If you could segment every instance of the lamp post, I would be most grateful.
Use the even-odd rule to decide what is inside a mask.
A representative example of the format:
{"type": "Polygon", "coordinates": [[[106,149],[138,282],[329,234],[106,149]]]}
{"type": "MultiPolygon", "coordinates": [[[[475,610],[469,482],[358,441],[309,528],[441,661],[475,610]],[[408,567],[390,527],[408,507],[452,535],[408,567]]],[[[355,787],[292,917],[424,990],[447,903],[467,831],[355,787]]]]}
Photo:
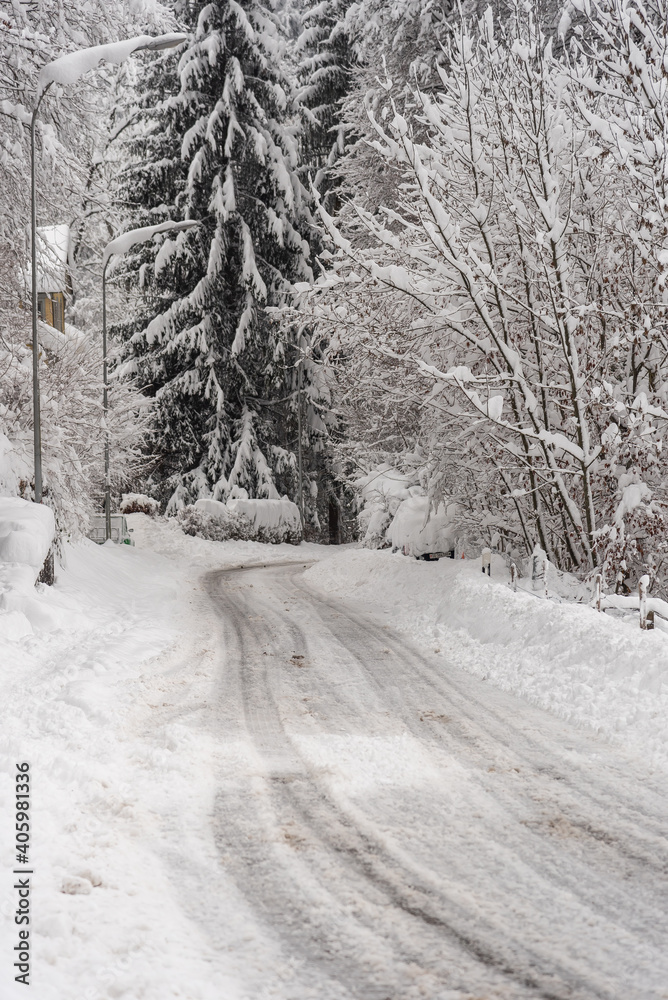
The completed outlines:
{"type": "Polygon", "coordinates": [[[298,405],[297,409],[298,427],[298,465],[299,487],[298,491],[299,505],[302,524],[302,530],[304,526],[304,507],[303,484],[302,425],[302,369],[303,359],[300,357],[297,363],[297,376],[298,386],[297,397],[298,405]]]}
{"type": "Polygon", "coordinates": [[[107,347],[106,290],[106,282],[107,268],[112,255],[122,255],[134,246],[149,241],[157,234],[191,229],[199,224],[197,220],[174,221],[168,220],[163,223],[128,231],[112,240],[104,249],[102,261],[102,336],[103,358],[103,408],[105,428],[105,447],[104,451],[105,473],[105,540],[111,538],[111,500],[110,477],[110,436],[108,424],[108,370],[107,347]]]}
{"type": "Polygon", "coordinates": [[[79,50],[64,55],[42,66],[38,77],[37,102],[31,116],[30,136],[31,174],[31,270],[33,382],[34,462],[35,502],[41,503],[43,493],[39,372],[38,307],[37,278],[35,147],[35,125],[41,103],[53,83],[68,84],[75,82],[85,73],[105,61],[120,64],[134,52],[141,50],[162,51],[179,45],[189,37],[182,33],[169,33],[159,36],[139,36],[121,41],[79,50]]]}
{"type": "Polygon", "coordinates": [[[39,348],[37,316],[38,310],[36,243],[36,191],[35,168],[35,124],[41,101],[51,85],[51,81],[41,92],[31,117],[30,135],[31,167],[31,284],[32,306],[32,353],[33,389],[34,456],[35,502],[42,503],[41,425],[39,374],[39,348]]]}

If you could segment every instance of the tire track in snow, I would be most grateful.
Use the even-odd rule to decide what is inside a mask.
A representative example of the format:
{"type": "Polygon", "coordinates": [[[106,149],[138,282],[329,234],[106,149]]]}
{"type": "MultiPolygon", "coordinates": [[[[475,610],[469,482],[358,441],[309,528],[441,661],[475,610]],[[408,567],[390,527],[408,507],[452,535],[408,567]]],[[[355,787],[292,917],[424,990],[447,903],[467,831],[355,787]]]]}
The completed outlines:
{"type": "MultiPolygon", "coordinates": [[[[259,600],[259,593],[235,592],[244,600],[232,599],[228,592],[224,601],[228,621],[233,620],[238,644],[237,655],[243,675],[243,702],[246,707],[248,726],[264,752],[278,757],[279,766],[271,782],[276,812],[294,815],[333,852],[346,855],[348,864],[383,891],[395,907],[449,935],[479,961],[508,975],[517,975],[514,997],[520,983],[534,995],[550,997],[612,996],[605,983],[581,982],[569,970],[561,969],[556,973],[561,981],[556,987],[553,974],[542,977],[517,971],[518,966],[530,969],[541,964],[541,957],[512,942],[505,942],[505,955],[481,943],[480,936],[470,936],[453,926],[453,918],[436,912],[444,901],[440,897],[435,902],[433,887],[415,886],[408,891],[406,887],[416,880],[416,871],[400,869],[395,858],[386,856],[380,849],[377,838],[363,834],[313,780],[283,729],[267,673],[266,662],[251,666],[250,661],[263,653],[249,620],[273,621],[281,633],[288,632],[288,644],[293,651],[308,647],[303,629],[294,624],[287,625],[270,604],[259,600]]],[[[341,623],[350,647],[350,624],[369,630],[369,622],[359,623],[349,611],[341,623]]],[[[211,580],[214,599],[220,601],[215,575],[211,580]]],[[[335,634],[342,631],[333,620],[326,623],[335,634]]],[[[520,731],[518,739],[526,741],[527,735],[520,731]]],[[[342,615],[338,604],[332,614],[342,615]]],[[[361,641],[356,638],[358,660],[361,641]]],[[[382,638],[387,643],[388,637],[383,629],[382,638]]],[[[492,938],[499,932],[491,928],[492,938]]],[[[315,605],[313,598],[309,596],[309,603],[315,605]]]]}
{"type": "MultiPolygon", "coordinates": [[[[400,648],[413,677],[417,675],[453,703],[460,718],[448,718],[447,735],[457,739],[462,748],[479,749],[481,758],[486,751],[480,744],[493,742],[495,748],[504,749],[508,755],[507,768],[522,764],[534,775],[539,774],[580,794],[584,777],[588,804],[594,802],[601,812],[613,818],[618,830],[614,834],[603,828],[609,821],[594,829],[586,820],[574,819],[572,824],[595,841],[613,844],[631,860],[662,875],[668,875],[668,857],[666,837],[665,788],[643,787],[642,794],[645,809],[639,809],[639,785],[623,773],[616,774],[614,783],[601,780],[602,774],[582,768],[583,751],[574,745],[577,756],[566,757],[563,745],[551,735],[542,732],[540,741],[532,736],[532,730],[516,727],[512,712],[502,716],[472,692],[471,687],[480,690],[481,681],[459,671],[459,678],[444,663],[437,667],[399,633],[392,636],[393,646],[400,648]],[[635,842],[632,846],[623,842],[624,833],[635,842]],[[559,769],[555,768],[555,761],[561,757],[559,769]]],[[[374,643],[384,644],[388,641],[388,633],[371,619],[360,618],[347,608],[347,629],[336,627],[342,610],[337,603],[324,599],[313,603],[313,608],[324,624],[351,653],[366,645],[368,657],[378,654],[374,643]],[[356,626],[355,644],[350,643],[350,621],[356,626]]],[[[402,714],[406,725],[417,735],[421,732],[415,723],[416,713],[408,714],[404,701],[394,707],[402,714]]],[[[432,733],[443,739],[444,729],[427,716],[424,720],[432,733]]],[[[581,733],[571,728],[570,743],[579,744],[581,733]]],[[[498,698],[514,703],[513,696],[497,691],[498,698]]],[[[545,713],[527,706],[526,713],[539,712],[545,721],[551,718],[545,713]]],[[[301,584],[295,583],[306,599],[311,600],[311,596],[301,584]]],[[[369,670],[369,682],[378,686],[378,678],[369,670]]],[[[568,728],[555,719],[551,728],[568,728]]],[[[600,748],[604,752],[612,748],[604,741],[600,748]]],[[[648,776],[646,772],[642,774],[643,783],[647,786],[648,776]]]]}
{"type": "MultiPolygon", "coordinates": [[[[624,883],[631,879],[653,898],[644,904],[644,919],[629,929],[652,940],[657,949],[663,950],[668,924],[666,909],[668,845],[664,832],[668,827],[665,803],[660,801],[658,791],[640,788],[640,779],[647,781],[646,772],[635,779],[615,773],[616,784],[601,780],[601,773],[582,766],[592,738],[527,705],[526,714],[537,713],[550,730],[539,743],[528,730],[513,725],[513,711],[518,707],[512,696],[496,691],[496,695],[511,705],[506,717],[490,709],[490,705],[466,688],[484,689],[480,681],[440,664],[435,665],[400,635],[396,644],[405,656],[404,665],[412,679],[411,691],[417,675],[454,704],[456,719],[449,718],[447,727],[438,726],[414,707],[408,712],[409,695],[393,707],[408,729],[419,737],[424,722],[436,740],[458,746],[473,760],[477,752],[482,773],[495,751],[503,749],[509,754],[505,769],[521,772],[526,796],[538,804],[553,800],[556,806],[550,814],[529,820],[517,807],[521,799],[515,792],[504,799],[504,807],[518,822],[538,834],[529,847],[543,863],[549,851],[551,837],[577,839],[577,847],[587,846],[587,860],[576,873],[559,872],[559,879],[584,900],[591,902],[591,866],[597,866],[602,873],[606,866],[618,873],[624,867],[624,883]],[[578,758],[576,764],[563,759],[565,750],[554,733],[567,733],[578,758]],[[638,807],[640,802],[652,807],[651,813],[638,807]],[[663,818],[656,813],[663,804],[663,818]],[[423,716],[419,727],[415,719],[423,716]],[[545,793],[546,778],[550,794],[545,793]]],[[[377,652],[376,643],[388,642],[386,628],[347,609],[345,630],[336,625],[341,616],[341,603],[324,599],[312,604],[324,623],[351,652],[364,648],[367,653],[360,662],[369,663],[377,652]],[[350,626],[352,621],[358,631],[352,644],[350,626]]],[[[623,905],[629,921],[635,919],[627,884],[621,897],[600,902],[597,908],[613,921],[623,905]]],[[[369,670],[369,682],[382,688],[382,682],[369,670]]],[[[312,596],[297,582],[298,588],[308,600],[312,596]]]]}

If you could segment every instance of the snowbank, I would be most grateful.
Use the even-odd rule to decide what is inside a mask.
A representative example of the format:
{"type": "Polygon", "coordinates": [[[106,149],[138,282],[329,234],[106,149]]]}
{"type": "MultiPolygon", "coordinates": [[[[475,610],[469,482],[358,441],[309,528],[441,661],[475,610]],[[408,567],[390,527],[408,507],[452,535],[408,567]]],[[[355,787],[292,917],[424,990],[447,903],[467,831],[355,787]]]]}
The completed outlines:
{"type": "Polygon", "coordinates": [[[170,517],[150,518],[142,514],[130,514],[127,519],[134,532],[133,536],[138,549],[150,548],[171,559],[187,564],[189,572],[200,573],[205,570],[240,566],[265,565],[275,562],[293,561],[305,565],[312,561],[329,558],[337,549],[333,547],[302,541],[298,547],[285,543],[270,546],[253,540],[232,540],[220,542],[186,535],[181,529],[177,520],[170,517]]]}
{"type": "Polygon", "coordinates": [[[625,620],[598,613],[586,604],[544,600],[528,591],[513,592],[508,585],[508,571],[499,556],[493,557],[491,579],[482,575],[479,560],[422,562],[389,552],[364,549],[341,553],[305,572],[306,579],[326,592],[367,601],[379,611],[392,615],[392,623],[432,652],[436,650],[445,660],[566,719],[592,728],[638,752],[660,766],[668,768],[668,635],[660,630],[641,632],[636,613],[625,620]]]}
{"type": "Polygon", "coordinates": [[[34,585],[43,566],[54,538],[55,522],[52,510],[44,505],[32,503],[16,497],[0,497],[0,637],[15,639],[31,632],[33,625],[49,627],[49,616],[40,605],[35,595],[34,585]]]}
{"type": "Polygon", "coordinates": [[[34,572],[33,582],[38,576],[53,540],[55,529],[55,524],[52,510],[43,504],[37,504],[14,497],[0,497],[0,562],[21,564],[30,567],[34,572]]]}

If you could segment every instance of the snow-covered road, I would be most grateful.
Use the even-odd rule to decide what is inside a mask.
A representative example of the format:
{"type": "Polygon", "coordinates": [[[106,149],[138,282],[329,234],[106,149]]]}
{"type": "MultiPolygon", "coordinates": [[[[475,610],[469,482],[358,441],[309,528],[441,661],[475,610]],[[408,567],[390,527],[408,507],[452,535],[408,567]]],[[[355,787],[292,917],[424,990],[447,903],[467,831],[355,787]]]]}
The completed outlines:
{"type": "Polygon", "coordinates": [[[185,536],[173,520],[131,515],[138,547],[71,545],[54,588],[37,588],[30,609],[34,631],[0,645],[0,813],[7,822],[0,843],[0,1000],[18,1000],[25,988],[13,981],[14,913],[12,816],[15,761],[31,762],[32,989],[38,1000],[513,1000],[540,997],[568,1000],[657,1000],[668,997],[668,829],[665,637],[572,603],[540,600],[508,589],[501,565],[488,580],[473,562],[419,563],[388,552],[338,547],[215,543],[185,536]]]}
{"type": "MultiPolygon", "coordinates": [[[[214,716],[218,743],[214,835],[225,879],[231,877],[282,968],[291,968],[288,1000],[380,1000],[525,997],[633,1000],[668,997],[668,844],[668,816],[662,778],[595,735],[577,729],[451,666],[453,650],[431,655],[413,645],[377,616],[314,591],[304,581],[302,564],[210,573],[205,582],[224,629],[226,650],[214,716]]],[[[197,888],[197,913],[210,934],[215,932],[216,879],[203,877],[197,888]]]]}

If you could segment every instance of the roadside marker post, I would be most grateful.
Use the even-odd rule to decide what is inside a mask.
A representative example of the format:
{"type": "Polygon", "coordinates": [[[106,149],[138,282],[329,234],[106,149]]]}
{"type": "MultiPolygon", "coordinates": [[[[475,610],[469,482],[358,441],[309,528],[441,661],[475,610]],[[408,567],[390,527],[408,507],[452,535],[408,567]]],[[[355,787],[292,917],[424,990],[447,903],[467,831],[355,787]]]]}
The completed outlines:
{"type": "Polygon", "coordinates": [[[647,590],[649,586],[649,576],[645,575],[640,578],[638,583],[639,603],[639,610],[640,626],[641,630],[654,630],[654,611],[647,613],[647,590]]]}

